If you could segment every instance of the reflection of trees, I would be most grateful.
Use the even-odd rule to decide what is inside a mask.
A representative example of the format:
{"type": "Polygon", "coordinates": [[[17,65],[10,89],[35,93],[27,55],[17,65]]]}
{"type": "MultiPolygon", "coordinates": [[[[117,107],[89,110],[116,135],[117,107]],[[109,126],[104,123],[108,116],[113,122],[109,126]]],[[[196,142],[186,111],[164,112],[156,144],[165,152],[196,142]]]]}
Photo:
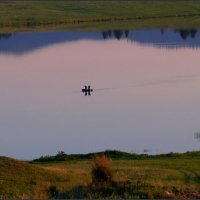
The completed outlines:
{"type": "Polygon", "coordinates": [[[195,29],[193,29],[189,32],[191,33],[191,37],[194,38],[195,38],[195,36],[197,32],[197,30],[195,29]]]}
{"type": "Polygon", "coordinates": [[[129,35],[129,30],[123,30],[125,31],[121,30],[112,30],[114,31],[109,30],[107,31],[103,31],[102,34],[103,39],[111,38],[112,37],[112,33],[114,37],[119,40],[122,38],[123,34],[124,34],[127,39],[129,35]]]}
{"type": "Polygon", "coordinates": [[[102,33],[103,38],[106,39],[108,37],[108,33],[104,31],[102,33]]]}
{"type": "Polygon", "coordinates": [[[191,33],[187,30],[181,30],[180,33],[180,37],[181,35],[182,39],[186,40],[187,38],[190,34],[191,33]]]}
{"type": "Polygon", "coordinates": [[[194,138],[200,141],[200,132],[195,132],[194,134],[194,138]]]}
{"type": "Polygon", "coordinates": [[[127,39],[129,35],[129,30],[125,30],[124,32],[126,37],[127,39]]]}
{"type": "Polygon", "coordinates": [[[160,29],[161,34],[164,35],[164,29],[162,29],[164,28],[160,29]]]}
{"type": "Polygon", "coordinates": [[[108,32],[108,36],[111,37],[112,33],[112,31],[110,29],[108,32]]]}
{"type": "MultiPolygon", "coordinates": [[[[117,38],[115,39],[120,40],[122,38],[127,38],[127,40],[135,40],[131,37],[133,36],[130,31],[126,29],[124,30],[116,29],[118,30],[113,30],[103,31],[102,34],[103,39],[113,38],[117,38]]],[[[196,35],[198,31],[197,29],[176,29],[173,31],[179,33],[180,37],[184,40],[188,39],[189,38],[195,39],[196,35]]],[[[160,34],[163,36],[168,36],[168,32],[165,32],[165,29],[161,28],[163,29],[160,29],[160,34]]],[[[145,36],[141,36],[139,40],[143,41],[143,37],[145,36]]],[[[148,36],[150,40],[152,39],[148,36]]],[[[152,40],[155,40],[153,37],[152,40]]],[[[147,31],[146,31],[147,33],[149,32],[147,31]]],[[[169,36],[171,37],[170,34],[169,36]]]]}
{"type": "Polygon", "coordinates": [[[183,40],[186,40],[190,35],[191,38],[195,38],[197,31],[196,29],[181,29],[179,30],[175,30],[175,32],[179,32],[180,35],[183,40]]]}
{"type": "Polygon", "coordinates": [[[112,31],[110,30],[106,31],[104,31],[103,30],[102,35],[104,39],[111,38],[112,34],[112,31]]]}
{"type": "Polygon", "coordinates": [[[120,30],[115,30],[113,31],[115,38],[118,38],[116,39],[120,40],[123,34],[124,33],[120,30]]]}
{"type": "Polygon", "coordinates": [[[7,39],[11,37],[13,35],[11,34],[0,34],[0,39],[7,39]]]}

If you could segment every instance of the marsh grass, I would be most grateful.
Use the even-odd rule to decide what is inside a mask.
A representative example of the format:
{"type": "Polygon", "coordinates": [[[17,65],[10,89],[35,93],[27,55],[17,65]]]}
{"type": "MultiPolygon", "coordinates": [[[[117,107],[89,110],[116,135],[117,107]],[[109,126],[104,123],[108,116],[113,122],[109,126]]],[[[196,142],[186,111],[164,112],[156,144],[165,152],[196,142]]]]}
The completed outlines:
{"type": "MultiPolygon", "coordinates": [[[[70,181],[63,187],[60,187],[58,183],[57,186],[58,192],[56,198],[131,198],[195,198],[199,197],[200,192],[199,188],[200,180],[200,172],[199,174],[200,165],[199,152],[189,152],[182,154],[171,153],[163,155],[159,155],[152,157],[148,157],[125,154],[122,152],[115,152],[109,151],[108,154],[115,158],[112,161],[112,181],[105,181],[100,184],[93,184],[93,180],[91,172],[91,168],[94,164],[92,160],[74,160],[62,162],[53,162],[37,164],[37,166],[41,167],[47,170],[53,171],[57,173],[61,173],[69,178],[70,181]],[[124,160],[119,158],[124,156],[124,160]]],[[[97,163],[101,163],[99,160],[97,163]]]]}
{"type": "Polygon", "coordinates": [[[60,162],[39,163],[35,164],[3,157],[0,158],[0,198],[34,198],[41,199],[53,197],[54,198],[127,198],[195,198],[199,197],[200,191],[199,185],[200,183],[200,161],[199,157],[177,158],[168,158],[163,156],[156,158],[148,159],[124,160],[112,160],[112,182],[96,185],[92,183],[92,177],[91,172],[92,160],[76,160],[60,162]]]}

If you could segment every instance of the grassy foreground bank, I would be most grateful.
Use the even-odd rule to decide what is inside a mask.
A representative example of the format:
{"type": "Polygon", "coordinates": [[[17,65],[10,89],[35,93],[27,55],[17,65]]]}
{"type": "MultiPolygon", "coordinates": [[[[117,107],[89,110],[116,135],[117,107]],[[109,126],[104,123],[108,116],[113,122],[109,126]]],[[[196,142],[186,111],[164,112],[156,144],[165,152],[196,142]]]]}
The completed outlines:
{"type": "Polygon", "coordinates": [[[171,27],[173,28],[178,27],[184,28],[191,27],[200,27],[200,1],[190,0],[172,0],[135,0],[131,1],[123,0],[124,1],[116,0],[88,0],[84,1],[80,0],[43,0],[31,1],[32,0],[23,1],[19,0],[15,1],[8,0],[0,2],[0,32],[10,31],[52,29],[60,28],[91,29],[106,29],[110,26],[113,28],[119,27],[126,28],[133,28],[158,27],[156,28],[171,27]]]}
{"type": "Polygon", "coordinates": [[[116,157],[112,159],[112,167],[113,179],[117,185],[106,185],[93,187],[91,184],[92,179],[91,175],[92,159],[70,159],[66,161],[51,161],[45,162],[37,160],[37,162],[30,162],[18,161],[10,158],[0,157],[0,199],[11,198],[34,198],[38,199],[51,198],[121,198],[172,198],[181,199],[185,198],[196,199],[200,198],[200,155],[199,157],[200,152],[192,152],[188,154],[168,154],[160,156],[150,157],[139,156],[131,159],[128,155],[123,153],[117,155],[125,155],[123,159],[116,157]]]}

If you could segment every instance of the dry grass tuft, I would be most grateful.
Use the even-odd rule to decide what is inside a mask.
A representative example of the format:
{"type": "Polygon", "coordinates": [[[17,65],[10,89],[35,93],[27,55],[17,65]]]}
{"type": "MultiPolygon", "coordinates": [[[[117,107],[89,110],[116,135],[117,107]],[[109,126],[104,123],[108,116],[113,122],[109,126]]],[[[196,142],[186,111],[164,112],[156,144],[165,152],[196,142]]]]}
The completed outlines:
{"type": "Polygon", "coordinates": [[[110,183],[112,180],[112,171],[111,166],[112,168],[112,163],[111,159],[106,156],[103,154],[101,155],[95,156],[93,160],[92,168],[91,172],[92,176],[92,182],[93,184],[102,183],[110,183]]]}

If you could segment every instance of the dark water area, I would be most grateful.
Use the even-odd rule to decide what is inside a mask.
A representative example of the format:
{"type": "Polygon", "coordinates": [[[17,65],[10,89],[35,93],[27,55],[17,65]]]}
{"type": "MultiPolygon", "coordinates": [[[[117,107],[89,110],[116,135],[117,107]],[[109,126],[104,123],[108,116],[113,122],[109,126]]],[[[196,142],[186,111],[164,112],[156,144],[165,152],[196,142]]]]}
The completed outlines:
{"type": "Polygon", "coordinates": [[[64,151],[68,153],[85,153],[113,149],[131,152],[144,153],[148,148],[148,153],[154,154],[172,152],[181,152],[199,150],[200,146],[199,140],[200,122],[200,94],[199,90],[200,80],[200,29],[179,29],[175,30],[169,29],[139,29],[135,30],[111,30],[95,32],[56,31],[48,32],[0,34],[0,149],[1,155],[24,159],[32,159],[44,155],[54,154],[58,151],[64,151]]]}
{"type": "Polygon", "coordinates": [[[198,29],[179,29],[175,30],[167,29],[154,29],[150,30],[148,29],[146,30],[111,30],[99,32],[80,32],[66,31],[44,32],[23,33],[5,34],[0,34],[0,52],[4,53],[19,54],[26,53],[41,48],[51,45],[57,44],[65,42],[73,42],[83,40],[107,40],[111,39],[122,40],[126,39],[129,42],[136,42],[142,45],[151,45],[164,48],[179,48],[183,47],[198,48],[200,47],[200,34],[198,29]]]}

